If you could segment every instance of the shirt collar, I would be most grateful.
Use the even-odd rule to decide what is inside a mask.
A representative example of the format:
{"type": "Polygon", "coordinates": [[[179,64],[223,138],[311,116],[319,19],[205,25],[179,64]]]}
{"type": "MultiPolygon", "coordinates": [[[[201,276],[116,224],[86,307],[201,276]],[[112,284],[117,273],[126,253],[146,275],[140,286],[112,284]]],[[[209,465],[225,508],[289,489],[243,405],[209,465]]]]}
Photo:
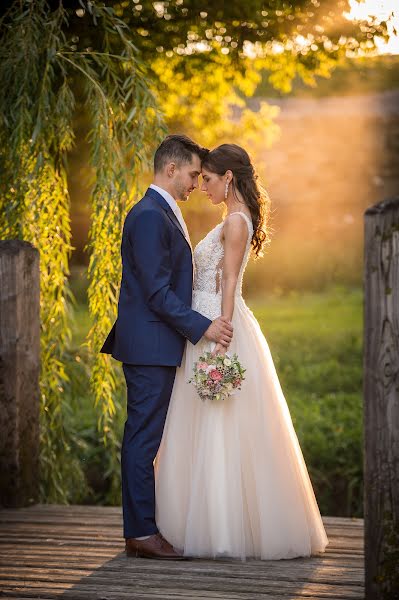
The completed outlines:
{"type": "Polygon", "coordinates": [[[159,193],[165,200],[168,204],[174,213],[178,209],[178,205],[176,201],[171,195],[171,194],[162,188],[152,183],[149,187],[153,189],[159,193]]]}

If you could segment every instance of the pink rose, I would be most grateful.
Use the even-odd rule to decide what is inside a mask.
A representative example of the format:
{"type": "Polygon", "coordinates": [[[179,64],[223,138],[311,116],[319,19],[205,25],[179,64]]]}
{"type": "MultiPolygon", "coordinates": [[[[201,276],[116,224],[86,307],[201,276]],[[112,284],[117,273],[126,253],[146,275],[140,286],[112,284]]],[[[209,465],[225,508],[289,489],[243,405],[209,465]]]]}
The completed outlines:
{"type": "Polygon", "coordinates": [[[211,370],[210,376],[212,380],[216,381],[220,381],[222,378],[222,374],[216,369],[212,371],[211,370]]]}
{"type": "Polygon", "coordinates": [[[207,369],[208,365],[206,362],[200,362],[199,364],[198,362],[197,368],[198,370],[202,370],[205,371],[207,369]]]}

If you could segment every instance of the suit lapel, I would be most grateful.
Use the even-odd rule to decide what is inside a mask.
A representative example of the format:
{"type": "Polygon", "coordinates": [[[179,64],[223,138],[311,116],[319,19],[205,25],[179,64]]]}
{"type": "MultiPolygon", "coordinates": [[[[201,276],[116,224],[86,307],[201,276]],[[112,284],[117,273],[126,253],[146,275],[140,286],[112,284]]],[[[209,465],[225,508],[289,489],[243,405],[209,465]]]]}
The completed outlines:
{"type": "Polygon", "coordinates": [[[147,196],[149,196],[155,200],[159,203],[166,213],[168,217],[174,226],[177,227],[180,232],[184,238],[191,251],[191,247],[181,226],[175,214],[171,208],[162,195],[152,188],[148,188],[145,194],[147,196]]]}
{"type": "Polygon", "coordinates": [[[168,204],[168,208],[166,211],[167,215],[171,221],[180,231],[185,238],[186,239],[185,233],[184,232],[175,214],[168,204]]]}

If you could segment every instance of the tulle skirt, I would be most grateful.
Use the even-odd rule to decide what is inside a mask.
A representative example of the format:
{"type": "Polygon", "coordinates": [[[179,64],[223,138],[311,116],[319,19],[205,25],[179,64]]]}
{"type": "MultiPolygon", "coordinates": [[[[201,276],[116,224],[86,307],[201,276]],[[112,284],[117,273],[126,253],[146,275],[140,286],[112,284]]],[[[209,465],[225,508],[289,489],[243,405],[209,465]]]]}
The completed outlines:
{"type": "Polygon", "coordinates": [[[160,448],[155,463],[156,491],[156,522],[162,534],[186,555],[202,557],[254,557],[262,559],[288,559],[324,551],[328,541],[308,473],[267,342],[253,314],[240,295],[236,300],[233,319],[234,337],[228,353],[236,353],[246,371],[242,389],[224,401],[201,401],[190,380],[193,364],[204,350],[210,350],[210,345],[204,337],[195,346],[187,342],[182,364],[177,371],[160,448]]]}

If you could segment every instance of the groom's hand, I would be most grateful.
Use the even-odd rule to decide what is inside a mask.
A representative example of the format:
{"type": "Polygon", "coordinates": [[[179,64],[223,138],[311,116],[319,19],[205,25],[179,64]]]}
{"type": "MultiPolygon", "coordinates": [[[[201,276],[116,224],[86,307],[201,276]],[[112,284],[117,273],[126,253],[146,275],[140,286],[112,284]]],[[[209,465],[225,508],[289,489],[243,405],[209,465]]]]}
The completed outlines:
{"type": "Polygon", "coordinates": [[[208,340],[221,344],[227,348],[232,340],[233,334],[233,328],[229,320],[225,317],[221,316],[214,320],[205,332],[204,335],[208,340]]]}

